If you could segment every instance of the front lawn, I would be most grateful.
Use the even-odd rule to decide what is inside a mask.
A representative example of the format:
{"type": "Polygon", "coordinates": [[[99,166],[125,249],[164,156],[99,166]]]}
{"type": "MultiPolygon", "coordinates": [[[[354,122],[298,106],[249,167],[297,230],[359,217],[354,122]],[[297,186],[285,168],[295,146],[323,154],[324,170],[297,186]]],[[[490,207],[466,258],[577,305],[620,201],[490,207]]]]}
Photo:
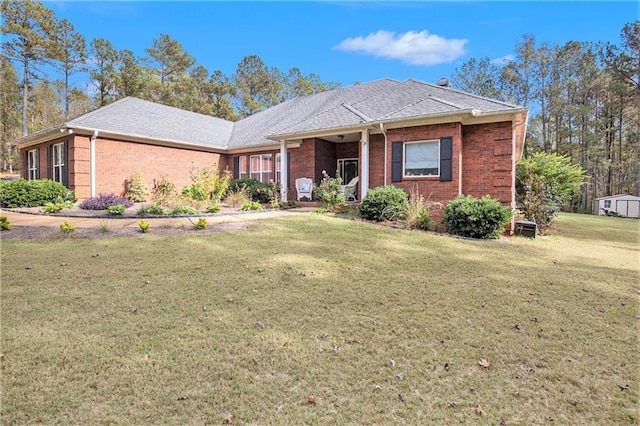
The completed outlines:
{"type": "Polygon", "coordinates": [[[637,424],[640,368],[638,339],[640,222],[636,220],[564,214],[546,238],[474,241],[315,214],[265,220],[254,230],[219,234],[113,239],[6,240],[1,242],[2,424],[253,424],[548,424],[637,424]]]}

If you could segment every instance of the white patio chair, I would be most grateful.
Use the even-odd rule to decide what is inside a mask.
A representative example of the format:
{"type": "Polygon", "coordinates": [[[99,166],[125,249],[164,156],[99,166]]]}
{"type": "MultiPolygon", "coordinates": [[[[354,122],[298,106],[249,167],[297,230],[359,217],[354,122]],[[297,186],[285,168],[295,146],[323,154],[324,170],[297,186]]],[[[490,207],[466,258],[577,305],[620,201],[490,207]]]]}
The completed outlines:
{"type": "Polygon", "coordinates": [[[341,192],[345,197],[348,200],[354,201],[357,199],[356,194],[357,190],[357,186],[359,179],[360,178],[356,176],[346,185],[342,185],[341,188],[341,192]]]}
{"type": "Polygon", "coordinates": [[[297,193],[297,200],[300,201],[304,196],[309,200],[307,201],[312,201],[312,197],[313,183],[312,179],[304,177],[295,179],[295,185],[297,193]]]}

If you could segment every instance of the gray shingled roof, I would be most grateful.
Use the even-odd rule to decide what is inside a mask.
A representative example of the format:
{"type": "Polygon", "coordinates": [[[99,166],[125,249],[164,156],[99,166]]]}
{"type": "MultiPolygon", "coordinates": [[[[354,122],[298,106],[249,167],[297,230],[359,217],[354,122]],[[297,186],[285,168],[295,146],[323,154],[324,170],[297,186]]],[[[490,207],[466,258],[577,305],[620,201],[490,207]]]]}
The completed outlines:
{"type": "Polygon", "coordinates": [[[361,102],[382,92],[390,92],[401,83],[388,79],[384,79],[363,84],[346,87],[311,95],[299,97],[277,105],[264,111],[259,112],[236,123],[229,143],[229,147],[241,147],[264,144],[274,144],[272,140],[266,139],[266,136],[281,133],[286,130],[306,122],[306,128],[323,129],[330,125],[345,126],[364,122],[361,118],[340,105],[347,103],[361,102]]]}
{"type": "Polygon", "coordinates": [[[288,135],[299,133],[319,132],[372,122],[395,121],[450,113],[454,115],[462,111],[473,111],[477,113],[495,113],[519,110],[523,108],[514,105],[461,92],[445,87],[429,84],[412,79],[402,82],[389,79],[385,79],[294,99],[278,105],[268,110],[260,112],[237,123],[234,128],[229,147],[240,147],[274,143],[266,136],[275,138],[279,135],[288,135]]]}
{"type": "Polygon", "coordinates": [[[131,97],[125,98],[54,127],[28,136],[18,141],[31,139],[52,130],[59,128],[81,128],[125,135],[217,149],[239,148],[274,144],[279,135],[309,134],[314,132],[337,131],[343,127],[355,127],[372,123],[398,121],[472,111],[477,114],[508,112],[523,109],[517,106],[410,79],[403,82],[390,79],[383,79],[292,99],[234,123],[229,121],[131,97]]]}
{"type": "Polygon", "coordinates": [[[80,127],[94,129],[98,131],[120,133],[134,136],[179,142],[213,148],[224,148],[229,140],[233,127],[233,123],[222,119],[183,110],[131,97],[127,97],[64,123],[69,127],[80,127]]]}

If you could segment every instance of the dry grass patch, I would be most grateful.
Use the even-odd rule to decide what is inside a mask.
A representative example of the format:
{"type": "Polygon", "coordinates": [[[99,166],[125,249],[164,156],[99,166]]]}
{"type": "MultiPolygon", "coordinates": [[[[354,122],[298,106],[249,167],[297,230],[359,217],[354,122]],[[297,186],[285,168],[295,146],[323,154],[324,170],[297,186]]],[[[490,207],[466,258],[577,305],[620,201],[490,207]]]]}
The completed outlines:
{"type": "Polygon", "coordinates": [[[468,423],[545,424],[633,424],[638,422],[638,222],[616,218],[563,215],[549,237],[532,240],[517,237],[508,242],[469,241],[316,215],[262,221],[259,228],[240,233],[119,239],[2,241],[2,424],[68,423],[199,424],[220,423],[231,412],[235,424],[296,424],[468,423]]]}

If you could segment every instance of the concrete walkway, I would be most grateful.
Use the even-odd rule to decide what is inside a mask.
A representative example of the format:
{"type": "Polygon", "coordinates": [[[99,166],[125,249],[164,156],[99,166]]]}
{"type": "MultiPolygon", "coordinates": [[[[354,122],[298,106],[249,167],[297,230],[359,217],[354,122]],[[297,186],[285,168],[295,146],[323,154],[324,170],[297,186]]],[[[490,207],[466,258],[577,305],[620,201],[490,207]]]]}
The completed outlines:
{"type": "Polygon", "coordinates": [[[133,216],[121,217],[115,216],[95,218],[68,216],[58,216],[38,214],[32,214],[0,209],[0,216],[6,216],[12,226],[58,227],[65,221],[78,228],[93,228],[97,227],[106,220],[113,226],[124,227],[133,227],[137,228],[140,220],[144,219],[153,227],[171,227],[190,226],[197,222],[199,217],[204,217],[209,224],[240,222],[278,217],[295,214],[307,214],[313,211],[313,207],[298,207],[293,209],[279,210],[268,210],[241,212],[241,211],[224,214],[189,217],[172,217],[148,218],[140,216],[132,217],[133,216]]]}

